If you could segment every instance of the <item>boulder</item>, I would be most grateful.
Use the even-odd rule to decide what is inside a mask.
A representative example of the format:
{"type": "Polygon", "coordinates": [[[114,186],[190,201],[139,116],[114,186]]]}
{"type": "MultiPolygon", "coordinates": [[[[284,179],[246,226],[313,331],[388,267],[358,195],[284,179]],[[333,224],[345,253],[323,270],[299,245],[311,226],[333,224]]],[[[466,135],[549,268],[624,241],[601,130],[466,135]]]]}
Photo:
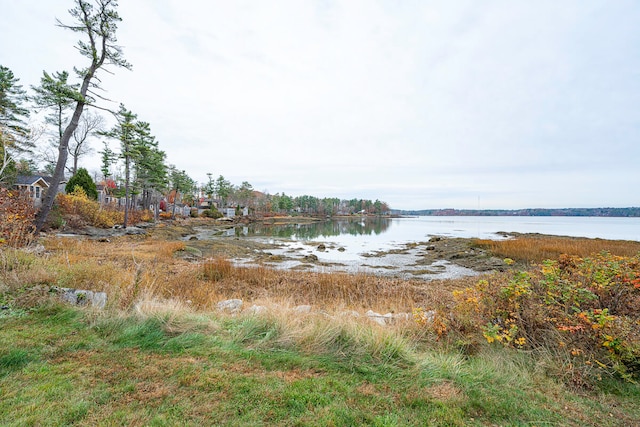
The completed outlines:
{"type": "Polygon", "coordinates": [[[413,316],[409,313],[397,313],[393,315],[394,322],[395,321],[407,321],[411,319],[412,317],[413,316]]]}
{"type": "Polygon", "coordinates": [[[340,316],[344,317],[348,317],[359,318],[360,316],[360,315],[357,311],[353,310],[349,310],[351,311],[347,311],[340,313],[340,316]]]}
{"type": "Polygon", "coordinates": [[[293,310],[294,312],[299,314],[306,313],[310,313],[311,311],[311,306],[309,305],[300,305],[293,308],[293,310]]]}
{"type": "Polygon", "coordinates": [[[37,256],[41,256],[45,254],[46,254],[46,249],[42,244],[38,243],[29,246],[21,250],[25,251],[24,252],[33,254],[37,256]]]}
{"type": "Polygon", "coordinates": [[[107,296],[105,292],[98,292],[87,290],[83,290],[55,287],[50,290],[59,294],[61,300],[79,306],[86,306],[90,304],[92,306],[101,309],[105,307],[107,300],[107,296]]]}
{"type": "Polygon", "coordinates": [[[415,316],[420,322],[424,322],[427,324],[432,324],[434,320],[436,315],[436,311],[434,310],[426,310],[428,311],[423,311],[418,314],[415,316]]]}
{"type": "Polygon", "coordinates": [[[125,231],[125,234],[130,235],[142,235],[147,234],[146,230],[143,229],[136,226],[131,226],[133,227],[127,227],[125,231]]]}
{"type": "Polygon", "coordinates": [[[246,310],[250,313],[253,314],[261,314],[266,312],[268,307],[256,305],[255,304],[246,310]]]}
{"type": "Polygon", "coordinates": [[[228,311],[233,313],[238,311],[242,309],[243,301],[239,299],[228,299],[230,300],[225,300],[218,302],[217,307],[219,310],[224,311],[228,311]]]}
{"type": "Polygon", "coordinates": [[[383,326],[384,326],[390,323],[393,319],[393,314],[391,313],[387,313],[383,315],[379,313],[373,312],[372,310],[368,310],[365,314],[369,319],[383,326]]]}

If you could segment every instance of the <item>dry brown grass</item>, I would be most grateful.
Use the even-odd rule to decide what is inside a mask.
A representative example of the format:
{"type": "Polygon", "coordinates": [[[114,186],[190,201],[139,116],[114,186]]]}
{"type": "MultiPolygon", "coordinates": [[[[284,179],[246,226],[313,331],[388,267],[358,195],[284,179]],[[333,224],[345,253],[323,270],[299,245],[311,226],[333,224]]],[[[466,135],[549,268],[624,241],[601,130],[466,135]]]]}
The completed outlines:
{"type": "Polygon", "coordinates": [[[520,236],[513,239],[499,241],[482,239],[474,239],[474,245],[488,249],[497,256],[518,260],[538,263],[546,259],[557,259],[560,254],[576,255],[582,257],[590,256],[605,251],[621,256],[633,256],[640,251],[640,242],[630,241],[617,241],[598,239],[592,239],[549,236],[520,236]]]}
{"type": "MultiPolygon", "coordinates": [[[[32,267],[11,272],[13,283],[54,285],[108,292],[110,304],[123,309],[130,309],[143,300],[174,300],[198,310],[210,310],[222,299],[241,298],[248,307],[253,304],[288,307],[307,304],[331,314],[353,309],[361,313],[370,309],[380,313],[395,312],[410,312],[415,306],[430,309],[445,308],[451,304],[451,290],[474,286],[478,277],[427,282],[420,280],[409,280],[360,274],[303,272],[271,269],[264,267],[241,267],[222,257],[198,263],[188,262],[174,255],[185,249],[185,243],[138,236],[124,236],[103,242],[87,239],[65,238],[49,238],[44,243],[49,255],[45,258],[34,261],[32,267]]],[[[487,248],[499,256],[534,262],[568,253],[582,256],[605,250],[622,255],[634,254],[640,250],[640,243],[556,237],[523,236],[516,239],[501,241],[476,240],[474,244],[487,248]]]]}
{"type": "Polygon", "coordinates": [[[466,278],[457,280],[425,282],[420,280],[407,280],[361,274],[298,272],[270,269],[262,267],[237,267],[224,260],[217,259],[202,263],[203,277],[214,283],[216,293],[227,298],[237,298],[249,301],[262,301],[266,300],[283,304],[296,305],[307,304],[333,311],[349,309],[360,310],[372,310],[382,312],[406,312],[417,306],[428,307],[439,306],[448,303],[451,290],[465,287],[475,282],[478,278],[466,278]]]}
{"type": "Polygon", "coordinates": [[[43,257],[30,256],[34,258],[28,267],[4,272],[12,277],[11,283],[29,286],[39,284],[108,292],[109,305],[122,309],[132,309],[142,300],[174,300],[197,310],[211,310],[221,300],[240,297],[248,307],[253,304],[271,306],[292,307],[298,305],[312,305],[314,309],[333,313],[349,310],[363,312],[370,309],[380,313],[395,312],[410,312],[415,307],[435,308],[448,305],[451,299],[451,290],[471,286],[478,278],[469,278],[451,281],[436,281],[406,280],[360,274],[303,272],[279,270],[262,267],[240,267],[223,258],[214,259],[199,263],[188,262],[174,255],[185,248],[183,242],[162,241],[138,236],[124,236],[107,242],[78,238],[49,238],[43,241],[48,254],[43,257]]]}

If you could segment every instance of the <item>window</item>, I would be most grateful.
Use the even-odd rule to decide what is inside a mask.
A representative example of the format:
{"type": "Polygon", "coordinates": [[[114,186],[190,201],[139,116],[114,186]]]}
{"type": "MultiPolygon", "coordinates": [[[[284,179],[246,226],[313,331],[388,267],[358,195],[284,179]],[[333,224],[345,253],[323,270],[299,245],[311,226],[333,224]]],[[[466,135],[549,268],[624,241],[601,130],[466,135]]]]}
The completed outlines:
{"type": "Polygon", "coordinates": [[[40,198],[41,188],[38,186],[36,186],[35,189],[35,198],[38,199],[40,198]]]}

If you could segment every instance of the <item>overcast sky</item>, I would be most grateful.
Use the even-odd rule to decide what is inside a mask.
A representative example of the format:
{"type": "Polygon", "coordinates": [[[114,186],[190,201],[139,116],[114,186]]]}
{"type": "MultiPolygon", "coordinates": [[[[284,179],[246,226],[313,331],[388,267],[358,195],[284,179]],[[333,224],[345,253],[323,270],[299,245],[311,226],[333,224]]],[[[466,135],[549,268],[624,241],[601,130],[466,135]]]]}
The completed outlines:
{"type": "MultiPolygon", "coordinates": [[[[149,124],[170,162],[199,182],[205,182],[207,172],[224,176],[236,185],[248,180],[256,190],[323,197],[381,199],[397,209],[447,208],[616,207],[640,206],[640,2],[633,0],[497,1],[253,0],[121,0],[118,39],[133,70],[112,69],[115,75],[99,74],[113,109],[121,102],[149,124]]],[[[87,65],[74,48],[78,35],[55,26],[55,18],[71,23],[67,10],[74,6],[71,0],[0,0],[0,64],[9,67],[25,87],[38,83],[43,71],[54,72],[87,65]]],[[[83,161],[90,170],[99,170],[99,155],[83,161]]]]}

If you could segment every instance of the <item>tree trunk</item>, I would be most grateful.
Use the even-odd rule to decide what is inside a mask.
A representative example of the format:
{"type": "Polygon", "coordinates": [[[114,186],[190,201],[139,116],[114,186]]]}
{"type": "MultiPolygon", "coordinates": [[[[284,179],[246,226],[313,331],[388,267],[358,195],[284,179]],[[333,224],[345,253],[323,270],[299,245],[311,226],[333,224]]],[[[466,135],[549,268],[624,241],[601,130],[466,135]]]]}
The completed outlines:
{"type": "Polygon", "coordinates": [[[101,66],[104,59],[104,53],[103,56],[98,62],[94,61],[87,71],[80,90],[81,100],[76,101],[76,106],[70,122],[66,128],[60,140],[58,149],[59,153],[55,169],[51,183],[41,207],[35,218],[35,235],[38,235],[42,229],[55,200],[59,186],[63,179],[67,160],[69,142],[79,123],[85,104],[84,100],[86,97],[88,89],[97,69],[101,66]]]}
{"type": "Polygon", "coordinates": [[[124,219],[123,228],[127,228],[128,222],[129,195],[129,158],[128,155],[125,159],[125,204],[124,219]]]}
{"type": "Polygon", "coordinates": [[[175,191],[173,207],[172,214],[172,218],[175,218],[175,213],[178,196],[178,188],[176,187],[175,191]]]}
{"type": "Polygon", "coordinates": [[[155,189],[154,191],[154,222],[158,223],[159,213],[159,204],[158,195],[155,189]]]}
{"type": "MultiPolygon", "coordinates": [[[[78,125],[80,117],[84,108],[84,102],[78,101],[72,119],[62,135],[58,149],[59,152],[55,170],[50,184],[49,191],[47,191],[40,210],[38,212],[35,219],[35,235],[39,234],[43,227],[47,217],[53,205],[60,183],[63,181],[68,152],[68,143],[78,125]]],[[[85,77],[82,95],[85,96],[93,71],[85,77]]]]}

